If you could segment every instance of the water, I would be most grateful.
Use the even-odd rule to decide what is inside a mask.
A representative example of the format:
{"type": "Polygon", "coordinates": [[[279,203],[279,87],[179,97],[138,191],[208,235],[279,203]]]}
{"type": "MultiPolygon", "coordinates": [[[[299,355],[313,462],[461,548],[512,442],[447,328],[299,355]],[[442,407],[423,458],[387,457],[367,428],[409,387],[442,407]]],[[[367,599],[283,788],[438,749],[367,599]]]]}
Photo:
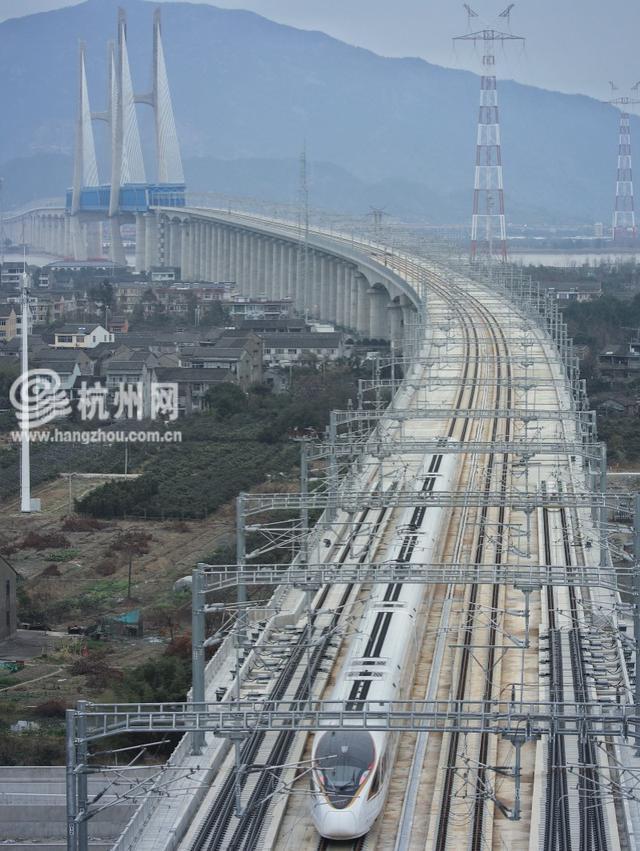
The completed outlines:
{"type": "Polygon", "coordinates": [[[630,252],[618,253],[614,251],[610,252],[565,252],[561,251],[519,252],[511,251],[509,255],[510,261],[518,265],[534,265],[553,266],[565,268],[579,268],[585,265],[597,268],[600,264],[640,263],[640,252],[630,252]]]}

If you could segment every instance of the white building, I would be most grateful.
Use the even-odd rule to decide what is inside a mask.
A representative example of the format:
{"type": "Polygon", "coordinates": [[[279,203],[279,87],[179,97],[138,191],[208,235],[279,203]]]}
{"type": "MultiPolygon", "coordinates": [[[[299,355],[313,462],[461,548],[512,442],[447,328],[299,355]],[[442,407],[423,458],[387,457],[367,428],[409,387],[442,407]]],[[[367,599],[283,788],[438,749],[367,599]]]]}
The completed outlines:
{"type": "Polygon", "coordinates": [[[55,331],[54,348],[78,348],[91,349],[102,343],[112,343],[115,339],[115,335],[107,330],[101,325],[93,323],[86,324],[78,323],[70,323],[55,331]]]}

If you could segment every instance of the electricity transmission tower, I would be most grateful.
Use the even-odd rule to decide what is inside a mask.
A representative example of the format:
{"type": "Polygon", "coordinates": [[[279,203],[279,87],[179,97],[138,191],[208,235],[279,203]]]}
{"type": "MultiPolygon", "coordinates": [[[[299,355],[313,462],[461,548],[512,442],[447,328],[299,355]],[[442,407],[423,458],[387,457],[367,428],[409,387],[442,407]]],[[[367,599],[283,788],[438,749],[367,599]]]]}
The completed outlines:
{"type": "MultiPolygon", "coordinates": [[[[637,237],[637,229],[635,219],[631,137],[629,106],[639,104],[640,100],[627,96],[614,96],[618,88],[611,80],[610,85],[613,97],[607,102],[620,108],[619,139],[615,207],[613,217],[613,240],[617,243],[625,243],[634,242],[637,237]]],[[[632,87],[632,91],[637,93],[640,86],[640,81],[632,87]]]]}
{"type": "MultiPolygon", "coordinates": [[[[505,261],[507,257],[507,244],[500,128],[497,89],[495,48],[497,43],[503,44],[513,41],[524,42],[524,38],[496,29],[486,27],[454,38],[454,42],[471,42],[475,46],[480,45],[482,49],[482,68],[476,158],[471,236],[471,257],[472,261],[484,256],[491,260],[496,256],[505,261]]],[[[472,21],[480,16],[465,2],[470,31],[472,21]]],[[[511,10],[515,4],[511,4],[498,16],[509,25],[511,10]]]]}

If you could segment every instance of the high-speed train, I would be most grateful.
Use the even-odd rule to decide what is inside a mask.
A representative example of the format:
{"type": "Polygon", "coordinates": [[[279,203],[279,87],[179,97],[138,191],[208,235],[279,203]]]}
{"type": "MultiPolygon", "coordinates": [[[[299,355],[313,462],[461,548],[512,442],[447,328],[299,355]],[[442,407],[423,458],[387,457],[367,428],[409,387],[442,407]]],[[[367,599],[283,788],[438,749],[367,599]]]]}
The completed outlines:
{"type": "MultiPolygon", "coordinates": [[[[316,734],[313,740],[311,782],[312,818],[317,831],[325,838],[339,840],[354,839],[368,832],[382,809],[387,795],[398,735],[385,732],[337,729],[316,734]]],[[[345,702],[348,708],[358,709],[365,700],[370,707],[376,702],[403,699],[411,687],[415,659],[424,626],[417,621],[425,593],[425,585],[396,583],[374,586],[330,699],[345,702]]],[[[385,561],[408,565],[434,562],[438,559],[443,527],[443,508],[423,506],[405,510],[393,541],[388,548],[385,561]]],[[[454,490],[457,461],[456,454],[436,454],[427,456],[415,481],[416,490],[428,493],[454,490]]]]}

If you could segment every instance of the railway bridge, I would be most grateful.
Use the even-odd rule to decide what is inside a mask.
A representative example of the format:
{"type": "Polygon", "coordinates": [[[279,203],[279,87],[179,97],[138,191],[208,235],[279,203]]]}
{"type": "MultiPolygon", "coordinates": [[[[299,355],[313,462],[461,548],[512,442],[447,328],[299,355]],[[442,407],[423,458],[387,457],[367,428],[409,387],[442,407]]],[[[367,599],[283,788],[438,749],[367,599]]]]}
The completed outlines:
{"type": "Polygon", "coordinates": [[[237,502],[237,563],[225,566],[199,565],[193,572],[193,687],[186,704],[111,706],[82,703],[68,714],[68,848],[89,848],[92,816],[101,806],[86,795],[92,751],[102,751],[108,738],[121,733],[184,734],[168,763],[139,785],[139,806],[114,847],[119,851],[195,851],[199,849],[356,849],[503,850],[634,849],[640,843],[640,818],[636,796],[640,715],[634,676],[634,610],[624,604],[619,587],[638,585],[635,564],[613,565],[609,536],[614,518],[633,521],[632,497],[606,493],[606,448],[599,443],[573,349],[554,300],[507,265],[485,270],[417,252],[405,254],[337,235],[246,215],[187,208],[156,210],[138,253],[207,278],[235,280],[242,292],[292,298],[298,310],[395,344],[360,387],[357,404],[332,414],[325,441],[301,441],[300,490],[240,495],[237,502]],[[230,631],[208,634],[207,615],[229,608],[229,589],[237,594],[230,631]],[[347,736],[326,765],[319,760],[321,736],[347,736]],[[364,739],[375,743],[365,766],[347,756],[364,739]],[[353,776],[337,787],[341,753],[353,776]],[[288,550],[293,560],[274,565],[267,553],[288,550]],[[335,827],[347,810],[354,814],[348,830],[335,827]],[[328,822],[322,814],[350,788],[328,822]],[[263,542],[247,551],[247,532],[263,542]],[[218,650],[205,666],[206,647],[218,650]]]}

